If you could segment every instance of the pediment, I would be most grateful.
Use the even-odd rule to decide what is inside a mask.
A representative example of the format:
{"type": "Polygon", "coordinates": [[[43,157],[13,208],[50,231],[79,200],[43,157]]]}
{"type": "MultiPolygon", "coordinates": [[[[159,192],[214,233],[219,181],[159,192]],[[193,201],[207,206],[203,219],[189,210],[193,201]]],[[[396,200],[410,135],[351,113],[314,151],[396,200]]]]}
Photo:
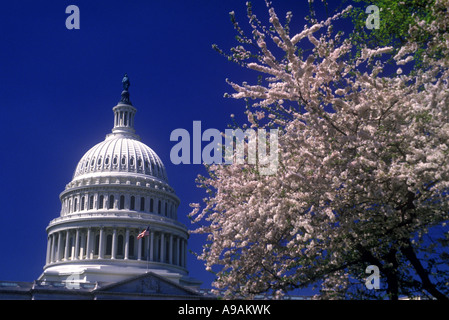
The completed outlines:
{"type": "Polygon", "coordinates": [[[147,272],[147,273],[126,279],[119,282],[100,287],[94,291],[97,293],[103,292],[104,293],[137,294],[144,295],[157,295],[194,296],[198,296],[199,293],[189,288],[180,285],[174,282],[152,272],[147,272]]]}

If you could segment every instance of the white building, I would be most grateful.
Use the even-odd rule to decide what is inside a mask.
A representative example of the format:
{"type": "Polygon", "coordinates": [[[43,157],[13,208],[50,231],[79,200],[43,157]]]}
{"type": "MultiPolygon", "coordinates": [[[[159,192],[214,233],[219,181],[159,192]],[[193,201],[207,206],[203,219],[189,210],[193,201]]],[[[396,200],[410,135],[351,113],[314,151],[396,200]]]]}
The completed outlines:
{"type": "MultiPolygon", "coordinates": [[[[189,277],[186,264],[188,232],[186,227],[177,220],[177,211],[180,201],[168,183],[165,167],[156,153],[141,141],[134,128],[136,109],[129,100],[129,80],[125,74],[121,99],[113,109],[114,115],[112,132],[107,135],[105,139],[86,152],[77,165],[72,179],[60,195],[61,205],[60,216],[52,220],[47,227],[47,246],[46,263],[42,274],[32,287],[36,288],[47,283],[69,284],[68,289],[79,288],[110,288],[113,283],[134,283],[136,279],[159,283],[158,288],[175,288],[189,295],[193,293],[191,289],[199,286],[200,282],[189,277]],[[137,235],[148,228],[149,231],[145,237],[139,239],[137,235]],[[161,286],[161,279],[165,285],[161,286]]],[[[13,285],[7,286],[10,291],[13,285]]]]}

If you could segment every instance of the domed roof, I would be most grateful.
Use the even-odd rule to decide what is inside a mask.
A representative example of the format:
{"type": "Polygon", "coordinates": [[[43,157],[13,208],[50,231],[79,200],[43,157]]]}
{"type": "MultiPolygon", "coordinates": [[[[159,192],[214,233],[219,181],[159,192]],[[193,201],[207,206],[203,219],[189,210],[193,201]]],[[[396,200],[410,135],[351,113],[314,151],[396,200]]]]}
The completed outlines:
{"type": "Polygon", "coordinates": [[[90,175],[96,173],[103,173],[107,174],[120,172],[127,173],[133,173],[146,175],[158,178],[167,182],[167,177],[165,168],[159,156],[148,146],[132,137],[125,135],[114,135],[99,143],[86,152],[79,162],[74,173],[73,179],[86,175],[90,175]]]}
{"type": "Polygon", "coordinates": [[[126,74],[123,80],[123,89],[119,103],[112,109],[114,113],[114,126],[111,133],[107,135],[105,140],[99,143],[86,152],[79,162],[72,178],[98,176],[114,173],[129,173],[140,174],[154,177],[167,182],[167,177],[164,165],[156,153],[149,147],[140,141],[139,136],[135,134],[134,125],[134,117],[137,110],[132,104],[129,98],[129,80],[126,74]]]}

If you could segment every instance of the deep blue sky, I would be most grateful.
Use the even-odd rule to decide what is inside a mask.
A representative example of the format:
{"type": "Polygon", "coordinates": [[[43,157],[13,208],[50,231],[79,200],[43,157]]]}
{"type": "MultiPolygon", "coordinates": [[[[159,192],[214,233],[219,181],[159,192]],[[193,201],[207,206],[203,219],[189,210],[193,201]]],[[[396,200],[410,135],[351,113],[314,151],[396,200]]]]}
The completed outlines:
{"type": "MultiPolygon", "coordinates": [[[[0,161],[1,190],[0,195],[0,280],[32,281],[38,278],[44,265],[47,245],[45,229],[49,222],[60,215],[59,195],[70,180],[79,160],[87,150],[104,139],[113,126],[112,108],[120,99],[122,77],[125,72],[129,74],[131,100],[137,109],[135,127],[143,142],[158,153],[166,167],[170,183],[182,201],[177,215],[189,228],[193,228],[186,216],[190,211],[189,203],[202,201],[203,193],[196,186],[195,177],[204,171],[202,165],[173,165],[169,159],[170,150],[176,143],[170,141],[170,133],[177,128],[185,128],[191,133],[193,120],[201,120],[203,131],[208,128],[226,129],[231,113],[240,114],[245,110],[244,102],[223,98],[223,93],[233,91],[225,82],[226,77],[236,81],[251,79],[254,74],[228,61],[210,47],[214,42],[226,50],[236,44],[234,30],[227,13],[234,10],[242,26],[247,25],[245,0],[224,0],[80,1],[4,1],[0,10],[0,113],[1,154],[0,161]],[[69,30],[65,28],[66,6],[76,4],[80,10],[80,30],[69,30]]],[[[295,13],[291,28],[300,32],[304,24],[303,16],[308,13],[307,0],[275,0],[274,4],[282,18],[289,9],[295,13]]],[[[208,287],[213,278],[193,255],[188,256],[188,265],[191,276],[204,280],[204,287],[208,287]]],[[[263,0],[252,0],[254,9],[266,21],[267,11],[263,0]]],[[[191,250],[199,252],[204,238],[193,234],[188,245],[191,250]]]]}

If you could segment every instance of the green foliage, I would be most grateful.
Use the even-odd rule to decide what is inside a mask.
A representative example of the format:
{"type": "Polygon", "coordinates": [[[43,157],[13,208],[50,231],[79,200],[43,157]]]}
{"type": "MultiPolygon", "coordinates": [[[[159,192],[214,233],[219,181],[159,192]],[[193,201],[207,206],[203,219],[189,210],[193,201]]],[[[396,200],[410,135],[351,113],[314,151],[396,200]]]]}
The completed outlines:
{"type": "Polygon", "coordinates": [[[422,55],[431,38],[429,34],[420,28],[418,22],[423,21],[429,24],[436,19],[431,10],[435,3],[435,0],[409,0],[405,1],[389,0],[352,0],[356,3],[362,3],[360,7],[356,7],[349,13],[354,24],[354,30],[351,37],[357,48],[356,56],[360,55],[361,48],[365,46],[372,49],[380,47],[391,46],[395,48],[393,55],[409,40],[416,41],[418,45],[418,50],[414,53],[415,67],[421,67],[423,62],[422,55]],[[369,5],[376,5],[379,9],[380,24],[378,29],[368,29],[365,24],[368,15],[365,11],[369,5]]]}

